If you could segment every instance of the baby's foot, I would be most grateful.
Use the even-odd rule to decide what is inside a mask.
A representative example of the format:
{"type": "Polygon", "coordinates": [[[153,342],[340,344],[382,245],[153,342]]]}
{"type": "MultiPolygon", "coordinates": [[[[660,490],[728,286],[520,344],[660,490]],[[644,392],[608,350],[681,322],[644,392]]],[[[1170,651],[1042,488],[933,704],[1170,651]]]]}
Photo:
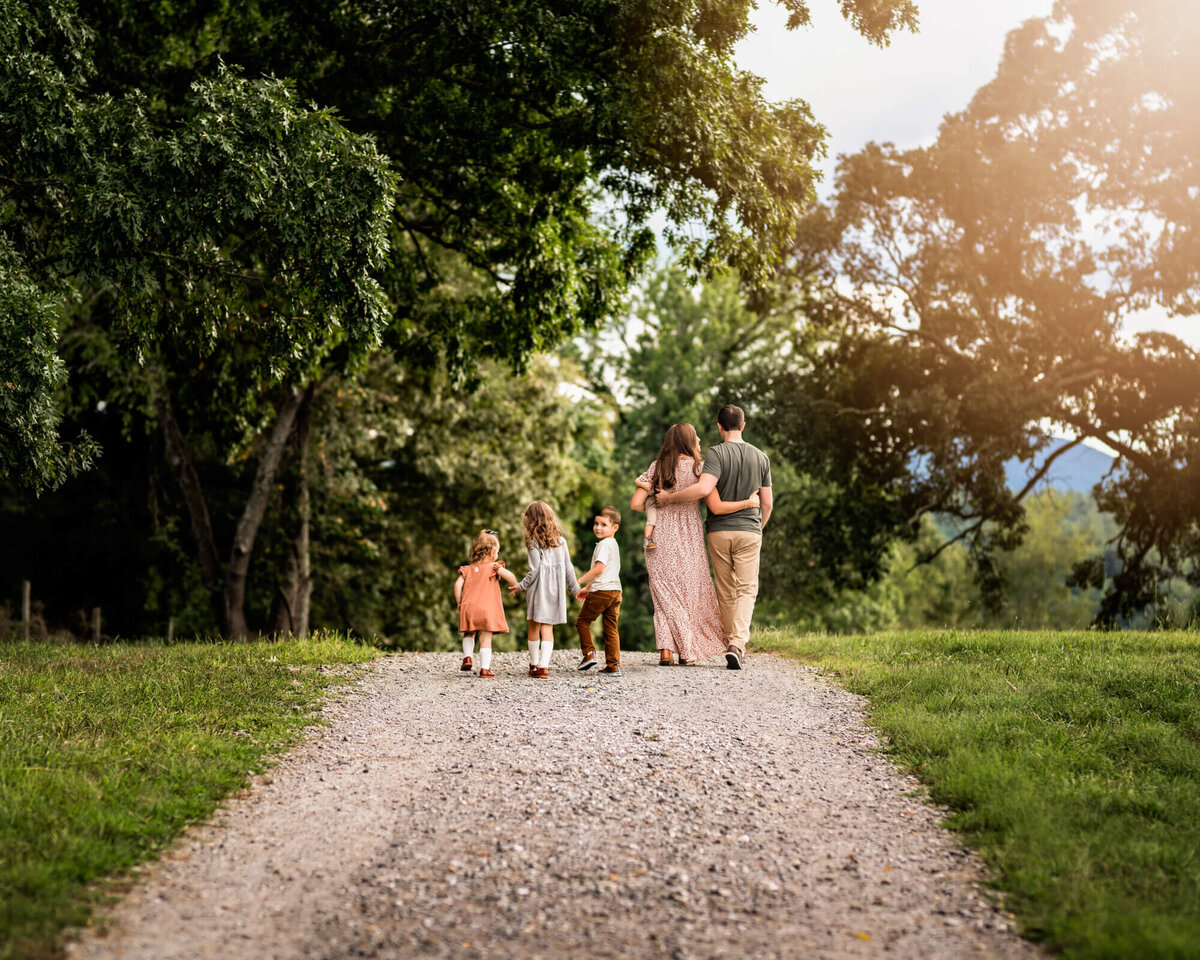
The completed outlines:
{"type": "Polygon", "coordinates": [[[652,550],[656,548],[656,543],[652,537],[644,537],[644,550],[648,551],[652,550]]]}

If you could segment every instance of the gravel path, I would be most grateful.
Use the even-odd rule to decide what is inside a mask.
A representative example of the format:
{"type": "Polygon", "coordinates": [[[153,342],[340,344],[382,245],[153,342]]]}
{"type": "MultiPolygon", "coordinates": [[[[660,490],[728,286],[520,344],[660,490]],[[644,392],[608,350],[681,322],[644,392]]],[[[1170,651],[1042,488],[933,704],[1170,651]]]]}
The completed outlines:
{"type": "Polygon", "coordinates": [[[919,785],[887,764],[861,717],[861,700],[792,663],[758,654],[740,675],[717,663],[660,670],[653,654],[627,654],[623,678],[576,673],[577,650],[555,653],[550,682],[528,680],[524,654],[497,655],[495,681],[458,674],[455,654],[396,654],[375,664],[360,686],[324,708],[333,723],[283,758],[244,798],[231,802],[210,825],[189,833],[99,927],[68,947],[75,958],[170,958],[519,957],[637,958],[794,957],[1042,957],[982,895],[979,866],[939,824],[939,812],[910,796],[919,785]]]}

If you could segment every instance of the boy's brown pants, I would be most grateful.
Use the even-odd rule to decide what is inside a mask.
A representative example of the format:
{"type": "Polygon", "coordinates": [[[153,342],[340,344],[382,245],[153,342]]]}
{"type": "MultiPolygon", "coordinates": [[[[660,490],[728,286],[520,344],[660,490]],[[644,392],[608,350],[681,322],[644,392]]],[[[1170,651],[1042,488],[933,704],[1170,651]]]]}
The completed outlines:
{"type": "Polygon", "coordinates": [[[606,666],[618,668],[620,660],[620,646],[618,630],[618,621],[622,595],[620,590],[589,591],[575,624],[579,632],[581,649],[585,658],[596,651],[592,637],[591,625],[597,618],[602,616],[603,636],[606,666]]]}

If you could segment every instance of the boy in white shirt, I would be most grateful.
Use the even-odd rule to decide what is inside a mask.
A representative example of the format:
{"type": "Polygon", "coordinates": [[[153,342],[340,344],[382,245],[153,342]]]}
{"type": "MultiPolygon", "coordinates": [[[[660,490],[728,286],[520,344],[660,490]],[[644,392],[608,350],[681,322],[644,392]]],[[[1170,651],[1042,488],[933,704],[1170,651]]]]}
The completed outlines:
{"type": "Polygon", "coordinates": [[[583,600],[583,607],[576,621],[579,633],[582,655],[578,670],[587,670],[598,663],[590,625],[602,615],[606,666],[598,672],[611,675],[620,675],[620,648],[618,621],[622,596],[620,580],[620,553],[614,538],[622,517],[614,507],[606,506],[594,518],[593,529],[598,541],[594,549],[591,568],[577,579],[582,588],[576,599],[583,600]]]}

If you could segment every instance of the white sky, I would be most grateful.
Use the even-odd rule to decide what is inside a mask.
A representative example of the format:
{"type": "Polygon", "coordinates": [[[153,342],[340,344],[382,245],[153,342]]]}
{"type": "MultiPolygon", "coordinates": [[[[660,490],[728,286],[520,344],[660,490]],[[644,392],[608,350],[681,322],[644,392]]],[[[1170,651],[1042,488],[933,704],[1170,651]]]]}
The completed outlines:
{"type": "Polygon", "coordinates": [[[855,32],[841,16],[837,0],[812,0],[812,26],[792,32],[785,30],[786,14],[771,0],[762,0],[754,20],[757,30],[737,48],[738,65],[766,80],[765,93],[769,100],[805,99],[829,133],[829,157],[821,166],[827,175],[821,193],[828,194],[837,154],[854,152],[870,141],[890,141],[903,148],[932,143],[944,114],[965,108],[975,91],[995,76],[1007,33],[1030,17],[1049,15],[1054,0],[994,0],[985,3],[966,0],[918,0],[921,31],[896,33],[889,47],[877,48],[855,32]]]}
{"type": "MultiPolygon", "coordinates": [[[[864,39],[841,17],[838,0],[811,0],[813,25],[795,32],[785,30],[786,15],[772,0],[761,0],[754,21],[758,29],[737,48],[738,65],[766,80],[765,95],[772,101],[800,98],[810,103],[816,119],[828,129],[828,156],[819,165],[826,178],[818,189],[823,198],[830,194],[837,155],[855,152],[871,141],[892,142],[903,149],[933,143],[943,116],[965,108],[976,90],[995,77],[1007,33],[1031,17],[1049,15],[1054,0],[919,0],[920,33],[898,32],[889,47],[877,48],[864,39]]],[[[1150,329],[1167,330],[1200,349],[1200,317],[1169,318],[1159,309],[1128,320],[1128,332],[1150,329]]]]}

